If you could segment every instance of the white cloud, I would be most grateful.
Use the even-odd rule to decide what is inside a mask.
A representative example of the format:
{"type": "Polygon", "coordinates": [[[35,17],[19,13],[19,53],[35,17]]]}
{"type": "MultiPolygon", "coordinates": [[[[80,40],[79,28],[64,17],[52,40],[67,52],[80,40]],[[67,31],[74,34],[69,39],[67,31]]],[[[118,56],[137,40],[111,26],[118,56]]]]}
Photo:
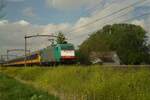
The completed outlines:
{"type": "Polygon", "coordinates": [[[23,26],[26,26],[30,24],[30,23],[24,20],[20,20],[20,21],[13,23],[15,24],[23,26]]]}
{"type": "Polygon", "coordinates": [[[68,23],[64,23],[60,24],[49,24],[45,26],[43,32],[46,33],[52,32],[53,33],[65,30],[69,28],[70,26],[70,24],[68,23]]]}
{"type": "Polygon", "coordinates": [[[144,28],[147,28],[145,27],[145,23],[144,19],[140,20],[134,20],[130,23],[133,24],[138,25],[144,28]]]}
{"type": "Polygon", "coordinates": [[[36,17],[36,15],[33,8],[32,7],[28,7],[23,10],[23,15],[27,16],[28,17],[36,17]]]}
{"type": "Polygon", "coordinates": [[[25,0],[6,0],[9,2],[23,2],[25,0]]]}
{"type": "Polygon", "coordinates": [[[1,22],[0,20],[0,25],[4,25],[8,23],[8,21],[6,20],[2,20],[1,22]]]}
{"type": "MultiPolygon", "coordinates": [[[[24,48],[24,38],[25,34],[28,35],[45,34],[50,34],[55,33],[54,36],[55,34],[56,36],[56,32],[61,31],[65,29],[69,28],[70,25],[67,23],[61,24],[57,24],[41,25],[35,25],[28,22],[24,20],[22,20],[15,22],[10,22],[6,20],[1,20],[0,23],[0,46],[3,48],[1,49],[3,52],[7,49],[18,48],[24,48]]],[[[43,48],[50,44],[51,43],[49,43],[47,38],[31,38],[33,39],[29,39],[28,43],[28,47],[31,48],[32,46],[33,50],[43,48]]]]}
{"type": "MultiPolygon", "coordinates": [[[[136,6],[133,7],[134,6],[127,8],[129,9],[123,10],[120,12],[110,16],[106,18],[106,16],[108,16],[110,14],[128,6],[138,1],[138,0],[131,1],[127,0],[129,1],[115,0],[117,1],[113,0],[112,1],[112,3],[107,3],[102,7],[104,8],[100,8],[93,12],[92,12],[90,16],[86,17],[81,17],[75,24],[72,28],[70,33],[69,36],[72,42],[78,45],[84,40],[93,32],[100,29],[104,26],[108,24],[121,23],[130,23],[142,26],[142,27],[150,32],[150,29],[146,27],[150,27],[150,22],[150,20],[145,21],[145,17],[137,20],[135,19],[137,18],[130,20],[127,21],[127,19],[130,19],[136,16],[138,16],[133,14],[133,13],[136,8],[136,6]],[[149,23],[149,24],[145,24],[148,23],[149,23]],[[84,26],[85,24],[85,28],[84,26]]],[[[137,5],[138,7],[143,6],[145,6],[145,4],[143,3],[138,5],[137,5]]]]}
{"type": "Polygon", "coordinates": [[[52,7],[56,8],[60,10],[71,10],[78,9],[82,7],[88,8],[89,6],[93,6],[100,2],[101,1],[103,0],[46,0],[46,4],[50,7],[52,7]]]}
{"type": "MultiPolygon", "coordinates": [[[[70,33],[74,34],[69,36],[74,40],[71,41],[75,42],[78,37],[81,38],[82,36],[82,40],[88,37],[88,33],[89,34],[99,29],[100,29],[107,24],[111,24],[120,22],[125,19],[127,19],[130,15],[131,14],[127,14],[126,17],[124,14],[128,13],[134,9],[133,7],[132,7],[114,15],[106,18],[106,16],[107,16],[112,13],[117,11],[122,8],[123,8],[132,3],[134,2],[121,1],[123,2],[115,2],[108,4],[110,5],[106,4],[107,6],[102,9],[101,8],[96,10],[95,12],[91,13],[91,16],[87,17],[81,17],[76,23],[72,29],[73,31],[70,33]],[[117,18],[120,16],[121,16],[123,17],[117,18]],[[124,16],[122,16],[123,14],[124,16]],[[84,26],[85,24],[85,28],[84,26]]],[[[82,42],[77,43],[79,44],[82,42]]]]}

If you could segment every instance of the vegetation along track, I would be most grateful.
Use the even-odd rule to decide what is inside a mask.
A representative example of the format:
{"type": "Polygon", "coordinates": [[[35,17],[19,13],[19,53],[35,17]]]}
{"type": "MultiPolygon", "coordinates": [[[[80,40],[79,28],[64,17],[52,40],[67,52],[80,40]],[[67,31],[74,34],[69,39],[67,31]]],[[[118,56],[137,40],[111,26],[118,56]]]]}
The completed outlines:
{"type": "Polygon", "coordinates": [[[16,80],[1,73],[0,74],[0,100],[57,100],[59,99],[53,96],[48,94],[48,93],[37,90],[27,85],[21,83],[16,80]]]}
{"type": "Polygon", "coordinates": [[[45,67],[30,67],[26,68],[22,67],[21,68],[17,67],[18,68],[14,67],[1,68],[1,72],[10,76],[26,82],[30,84],[36,88],[41,90],[46,91],[50,94],[53,94],[57,96],[62,100],[150,100],[150,86],[149,88],[150,80],[150,68],[148,67],[143,66],[139,67],[134,67],[131,66],[127,67],[103,66],[95,65],[97,66],[82,67],[84,66],[61,66],[53,68],[45,67]]]}

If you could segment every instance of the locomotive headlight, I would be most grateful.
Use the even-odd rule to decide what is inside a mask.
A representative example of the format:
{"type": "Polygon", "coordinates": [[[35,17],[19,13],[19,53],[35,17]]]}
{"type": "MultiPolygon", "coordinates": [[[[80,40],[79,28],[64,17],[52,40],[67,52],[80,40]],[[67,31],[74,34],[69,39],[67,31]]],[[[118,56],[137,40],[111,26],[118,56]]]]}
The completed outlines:
{"type": "Polygon", "coordinates": [[[61,56],[65,56],[63,57],[68,56],[72,56],[70,57],[75,56],[75,51],[73,50],[61,50],[61,56]]]}

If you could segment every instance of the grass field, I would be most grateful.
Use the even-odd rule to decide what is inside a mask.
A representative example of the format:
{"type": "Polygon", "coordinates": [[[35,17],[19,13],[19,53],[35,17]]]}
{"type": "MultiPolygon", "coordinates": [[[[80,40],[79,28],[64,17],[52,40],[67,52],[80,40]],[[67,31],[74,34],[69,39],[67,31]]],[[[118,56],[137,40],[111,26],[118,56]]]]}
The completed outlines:
{"type": "Polygon", "coordinates": [[[0,73],[0,100],[58,100],[58,98],[56,98],[53,96],[48,94],[48,93],[36,90],[35,89],[31,87],[21,83],[12,78],[9,77],[5,75],[0,73]]]}
{"type": "Polygon", "coordinates": [[[150,100],[150,68],[146,67],[123,67],[93,66],[86,67],[78,66],[71,66],[65,67],[66,66],[62,66],[58,67],[54,67],[56,68],[48,67],[30,67],[26,68],[22,67],[21,68],[17,67],[0,68],[1,72],[10,76],[14,77],[22,82],[24,82],[38,89],[40,89],[54,95],[58,96],[63,100],[150,100]]]}

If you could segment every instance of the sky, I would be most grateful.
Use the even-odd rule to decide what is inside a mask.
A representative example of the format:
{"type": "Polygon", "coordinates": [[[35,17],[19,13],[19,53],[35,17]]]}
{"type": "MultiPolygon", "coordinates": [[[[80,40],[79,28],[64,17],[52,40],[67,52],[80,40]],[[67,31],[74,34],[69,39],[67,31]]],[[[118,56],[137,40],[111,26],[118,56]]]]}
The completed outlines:
{"type": "MultiPolygon", "coordinates": [[[[5,16],[4,17],[0,19],[0,53],[5,54],[7,49],[20,48],[24,48],[24,36],[26,35],[45,34],[51,34],[55,35],[59,32],[62,31],[67,37],[69,42],[73,43],[77,46],[81,44],[91,33],[102,28],[104,26],[108,24],[121,23],[126,22],[124,23],[129,23],[139,25],[144,28],[147,32],[147,35],[150,36],[150,15],[140,16],[141,15],[148,13],[150,13],[150,0],[4,0],[6,4],[5,8],[0,12],[0,14],[4,14],[5,16]],[[107,17],[106,16],[135,3],[140,1],[140,3],[123,10],[111,16],[107,17]],[[139,16],[141,17],[136,17],[139,16]],[[102,20],[97,20],[100,19],[102,20]],[[131,19],[133,20],[128,20],[131,19]],[[88,24],[91,23],[90,25],[88,24]]],[[[33,38],[28,41],[28,48],[34,50],[38,49],[43,48],[50,44],[50,43],[47,38],[33,38]]]]}

